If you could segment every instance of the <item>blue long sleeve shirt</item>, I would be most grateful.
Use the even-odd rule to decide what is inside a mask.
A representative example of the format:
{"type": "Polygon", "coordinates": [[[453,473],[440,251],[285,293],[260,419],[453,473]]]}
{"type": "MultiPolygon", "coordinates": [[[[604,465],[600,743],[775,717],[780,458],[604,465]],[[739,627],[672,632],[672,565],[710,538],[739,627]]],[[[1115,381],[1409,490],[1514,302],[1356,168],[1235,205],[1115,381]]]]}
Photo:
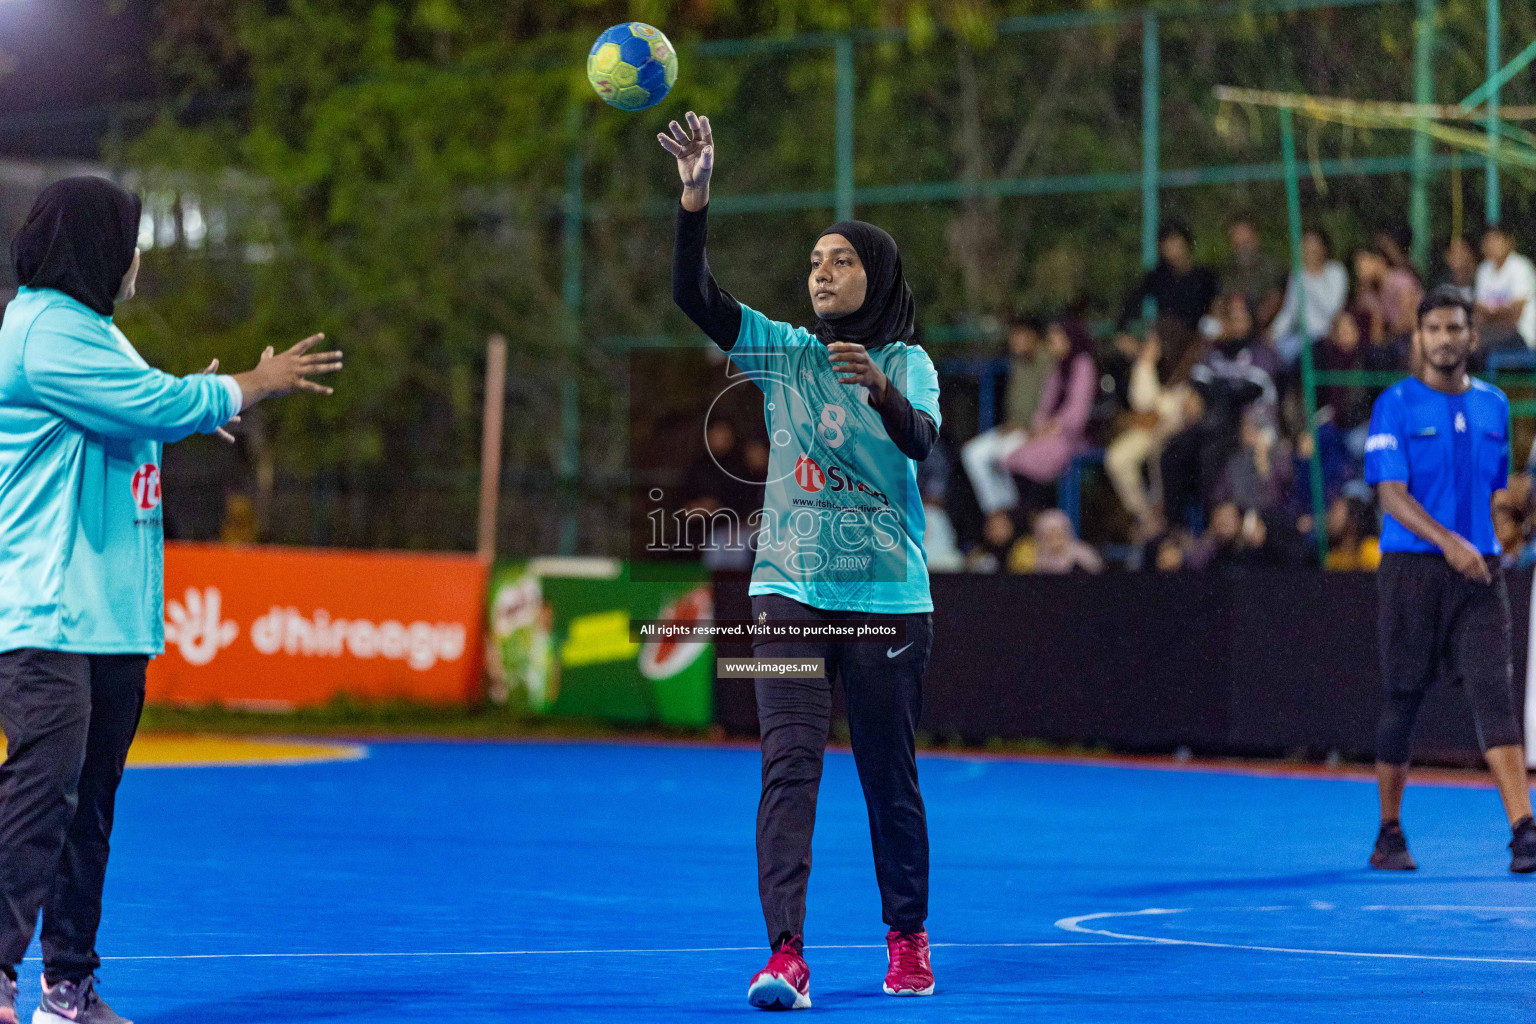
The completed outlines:
{"type": "Polygon", "coordinates": [[[241,390],[230,376],[197,375],[180,378],[149,367],[111,320],[57,290],[22,288],[6,310],[0,329],[0,651],[31,648],[90,654],[125,653],[159,654],[163,649],[163,543],[160,472],[161,443],[216,430],[240,411],[241,390]]]}

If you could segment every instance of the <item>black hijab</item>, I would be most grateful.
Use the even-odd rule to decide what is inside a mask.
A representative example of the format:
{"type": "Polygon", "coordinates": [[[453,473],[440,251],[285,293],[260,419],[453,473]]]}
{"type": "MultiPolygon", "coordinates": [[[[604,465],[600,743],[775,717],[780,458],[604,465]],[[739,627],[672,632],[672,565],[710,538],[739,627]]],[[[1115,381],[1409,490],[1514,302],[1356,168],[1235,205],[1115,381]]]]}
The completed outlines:
{"type": "Polygon", "coordinates": [[[910,343],[915,335],[915,305],[911,291],[904,277],[902,261],[895,241],[884,230],[862,221],[844,221],[829,226],[819,237],[836,234],[848,239],[863,264],[867,278],[867,290],[862,306],[854,312],[831,318],[818,317],[811,332],[826,345],[836,341],[857,342],[870,349],[892,342],[910,343]]]}
{"type": "Polygon", "coordinates": [[[43,189],[11,246],[11,256],[18,283],[31,288],[51,288],[67,294],[103,316],[113,315],[115,298],[134,257],[142,206],[140,198],[103,178],[86,176],[63,179],[43,189]]]}

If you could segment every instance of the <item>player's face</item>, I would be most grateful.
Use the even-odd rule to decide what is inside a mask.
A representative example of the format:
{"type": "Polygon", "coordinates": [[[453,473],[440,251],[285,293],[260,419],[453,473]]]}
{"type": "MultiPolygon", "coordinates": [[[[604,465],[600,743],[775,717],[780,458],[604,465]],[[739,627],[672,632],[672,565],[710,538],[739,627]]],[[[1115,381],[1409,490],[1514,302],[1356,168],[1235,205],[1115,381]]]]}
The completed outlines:
{"type": "Polygon", "coordinates": [[[1430,310],[1421,318],[1415,340],[1429,365],[1442,372],[1454,372],[1464,367],[1473,347],[1475,336],[1462,307],[1443,307],[1430,310]]]}
{"type": "Polygon", "coordinates": [[[114,301],[124,302],[133,298],[136,293],[136,281],[141,263],[141,251],[136,247],[130,266],[120,283],[120,287],[114,301]]]}
{"type": "Polygon", "coordinates": [[[865,269],[851,243],[841,234],[829,234],[821,237],[811,255],[808,287],[815,312],[823,317],[844,315],[855,312],[863,305],[867,289],[867,278],[865,269]]]}

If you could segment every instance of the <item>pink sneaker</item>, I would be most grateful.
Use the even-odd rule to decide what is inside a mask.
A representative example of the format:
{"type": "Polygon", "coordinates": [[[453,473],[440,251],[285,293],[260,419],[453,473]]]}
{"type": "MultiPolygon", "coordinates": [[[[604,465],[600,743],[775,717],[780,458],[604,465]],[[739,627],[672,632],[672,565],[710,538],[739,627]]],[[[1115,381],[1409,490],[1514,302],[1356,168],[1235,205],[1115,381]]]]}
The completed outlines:
{"type": "Polygon", "coordinates": [[[925,929],[906,934],[892,928],[887,935],[889,966],[883,987],[886,994],[898,996],[926,996],[934,993],[935,983],[930,961],[929,939],[925,929]]]}
{"type": "Polygon", "coordinates": [[[783,943],[768,961],[765,967],[753,976],[749,985],[748,998],[750,1005],[764,1009],[802,1009],[811,1007],[809,992],[809,969],[800,951],[800,939],[797,937],[783,943]]]}

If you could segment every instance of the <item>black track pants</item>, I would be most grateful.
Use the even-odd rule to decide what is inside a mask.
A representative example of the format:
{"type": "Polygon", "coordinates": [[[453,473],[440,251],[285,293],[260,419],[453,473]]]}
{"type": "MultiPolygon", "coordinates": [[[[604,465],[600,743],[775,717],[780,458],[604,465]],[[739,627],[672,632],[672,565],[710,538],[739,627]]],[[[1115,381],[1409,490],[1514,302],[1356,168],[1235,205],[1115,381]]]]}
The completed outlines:
{"type": "Polygon", "coordinates": [[[0,775],[0,969],[13,974],[32,938],[40,910],[43,916],[42,941],[45,971],[50,981],[84,979],[101,965],[95,949],[117,789],[143,706],[148,658],[142,655],[87,655],[23,649],[0,653],[0,720],[9,746],[0,775]]]}
{"type": "Polygon", "coordinates": [[[825,658],[825,679],[758,678],[755,682],[762,751],[762,794],[756,823],[760,894],[771,946],[803,933],[816,804],[832,708],[832,679],[840,677],[845,691],[852,749],[867,806],[876,872],[885,924],[906,932],[920,929],[927,916],[929,853],[925,811],[918,784],[914,737],[921,709],[921,684],[932,643],[931,614],[884,616],[813,609],[780,595],[753,597],[753,621],[812,620],[905,620],[906,638],[893,644],[817,640],[754,643],[754,656],[766,658],[825,658]]]}

